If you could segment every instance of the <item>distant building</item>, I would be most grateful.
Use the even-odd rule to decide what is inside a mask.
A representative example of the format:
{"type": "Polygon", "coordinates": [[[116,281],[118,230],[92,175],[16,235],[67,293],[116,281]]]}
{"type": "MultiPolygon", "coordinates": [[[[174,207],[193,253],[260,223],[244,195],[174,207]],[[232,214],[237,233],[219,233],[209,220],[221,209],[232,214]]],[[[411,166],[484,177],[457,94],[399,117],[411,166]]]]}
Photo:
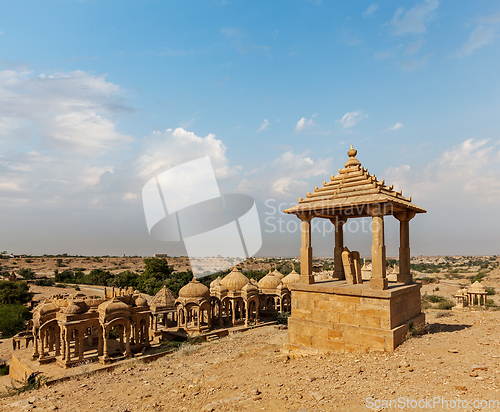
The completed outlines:
{"type": "Polygon", "coordinates": [[[167,258],[169,257],[168,254],[154,254],[153,257],[156,258],[167,258]]]}

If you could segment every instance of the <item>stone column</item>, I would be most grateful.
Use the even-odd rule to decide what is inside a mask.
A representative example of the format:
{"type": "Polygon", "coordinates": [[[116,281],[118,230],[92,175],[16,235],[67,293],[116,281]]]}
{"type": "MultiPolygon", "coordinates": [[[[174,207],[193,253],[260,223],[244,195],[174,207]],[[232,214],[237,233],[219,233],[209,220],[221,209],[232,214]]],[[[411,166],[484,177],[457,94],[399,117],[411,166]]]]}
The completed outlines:
{"type": "Polygon", "coordinates": [[[66,354],[65,334],[65,329],[63,328],[61,328],[60,332],[61,350],[61,360],[63,360],[64,361],[66,354]]]}
{"type": "Polygon", "coordinates": [[[98,356],[102,356],[103,354],[103,334],[102,329],[99,325],[98,330],[98,347],[97,352],[98,350],[98,356]]]}
{"type": "Polygon", "coordinates": [[[400,224],[400,236],[399,259],[399,273],[397,276],[397,283],[409,284],[413,283],[410,267],[410,263],[411,257],[410,252],[409,229],[409,222],[416,214],[411,212],[406,211],[406,213],[398,213],[394,214],[395,218],[399,220],[400,224]]]}
{"type": "Polygon", "coordinates": [[[60,333],[56,332],[55,333],[55,357],[60,356],[60,345],[61,347],[60,340],[60,333]]]}
{"type": "Polygon", "coordinates": [[[33,335],[34,339],[34,349],[33,356],[34,358],[38,358],[39,357],[38,346],[38,331],[34,331],[33,335]]]}
{"type": "Polygon", "coordinates": [[[379,212],[372,215],[372,247],[371,251],[372,253],[372,276],[370,280],[370,288],[377,290],[384,290],[388,288],[388,281],[386,277],[386,254],[384,236],[384,216],[379,212]]]}
{"type": "Polygon", "coordinates": [[[78,348],[78,358],[80,361],[84,359],[84,344],[85,334],[83,330],[81,328],[78,333],[78,339],[79,343],[78,348]]]}
{"type": "Polygon", "coordinates": [[[299,283],[312,284],[315,284],[314,275],[312,272],[312,258],[311,235],[311,222],[312,216],[308,213],[298,214],[299,219],[302,221],[301,226],[301,270],[299,283]]]}
{"type": "Polygon", "coordinates": [[[44,330],[44,331],[40,333],[40,340],[41,344],[40,353],[39,359],[41,360],[45,358],[45,338],[46,330],[44,330]]]}
{"type": "Polygon", "coordinates": [[[248,326],[249,324],[249,305],[248,301],[244,301],[244,303],[245,309],[244,307],[245,315],[245,326],[248,326]]]}
{"type": "Polygon", "coordinates": [[[341,219],[337,216],[336,218],[330,219],[335,228],[335,235],[334,258],[334,273],[333,277],[338,280],[342,280],[345,279],[345,274],[342,259],[342,254],[344,246],[343,237],[343,226],[347,219],[345,218],[341,219]]]}
{"type": "Polygon", "coordinates": [[[103,336],[103,361],[105,362],[109,360],[108,347],[108,339],[109,335],[108,332],[105,332],[103,336]]]}
{"type": "Polygon", "coordinates": [[[131,354],[130,343],[130,327],[127,327],[125,331],[125,346],[126,344],[125,355],[126,357],[130,357],[132,353],[131,354]]]}
{"type": "Polygon", "coordinates": [[[71,358],[70,349],[70,345],[72,333],[73,332],[69,333],[68,329],[66,329],[65,340],[65,347],[66,345],[65,353],[66,357],[65,358],[67,362],[69,362],[71,358]]]}

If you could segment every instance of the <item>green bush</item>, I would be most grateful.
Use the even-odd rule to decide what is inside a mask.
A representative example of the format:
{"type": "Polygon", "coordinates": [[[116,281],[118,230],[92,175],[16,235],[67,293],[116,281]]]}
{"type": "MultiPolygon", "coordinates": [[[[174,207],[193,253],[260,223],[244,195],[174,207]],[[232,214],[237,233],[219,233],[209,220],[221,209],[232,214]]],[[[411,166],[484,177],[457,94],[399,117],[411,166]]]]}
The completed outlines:
{"type": "Polygon", "coordinates": [[[496,293],[495,289],[492,287],[486,287],[485,289],[487,293],[487,295],[495,295],[496,293]]]}
{"type": "Polygon", "coordinates": [[[50,286],[54,286],[55,283],[54,280],[46,278],[41,278],[43,279],[38,279],[33,283],[38,286],[46,286],[46,287],[50,286]]]}
{"type": "Polygon", "coordinates": [[[443,300],[438,303],[437,308],[443,310],[451,310],[455,305],[453,301],[447,298],[443,298],[443,300]]]}
{"type": "Polygon", "coordinates": [[[35,271],[34,273],[30,268],[23,268],[19,270],[18,274],[24,278],[22,279],[34,279],[35,275],[35,271]]]}
{"type": "Polygon", "coordinates": [[[483,272],[479,272],[477,275],[469,277],[471,285],[477,281],[481,282],[486,276],[487,275],[483,272]]]}
{"type": "Polygon", "coordinates": [[[437,295],[428,295],[427,297],[429,302],[435,303],[442,302],[446,299],[445,298],[441,296],[437,295]]]}
{"type": "Polygon", "coordinates": [[[9,374],[9,365],[8,365],[4,363],[0,365],[0,376],[4,376],[9,374]]]}
{"type": "Polygon", "coordinates": [[[11,396],[18,395],[22,393],[31,391],[32,390],[37,390],[44,386],[49,378],[41,376],[36,377],[32,382],[28,382],[28,379],[24,382],[16,381],[18,385],[17,387],[13,381],[12,386],[6,388],[7,390],[7,394],[11,396]]]}
{"type": "Polygon", "coordinates": [[[0,305],[13,304],[19,303],[20,304],[28,303],[33,297],[33,293],[29,292],[29,288],[26,282],[22,282],[0,281],[0,305]]]}
{"type": "Polygon", "coordinates": [[[0,305],[0,329],[3,333],[4,338],[13,336],[25,328],[26,321],[30,319],[32,315],[28,308],[21,304],[9,304],[5,305],[0,305]]]}
{"type": "Polygon", "coordinates": [[[276,317],[276,321],[278,324],[282,324],[287,325],[288,323],[288,319],[291,314],[288,312],[282,312],[284,313],[279,313],[276,317]]]}
{"type": "Polygon", "coordinates": [[[486,307],[487,307],[491,308],[496,307],[495,301],[492,299],[486,299],[486,307]]]}

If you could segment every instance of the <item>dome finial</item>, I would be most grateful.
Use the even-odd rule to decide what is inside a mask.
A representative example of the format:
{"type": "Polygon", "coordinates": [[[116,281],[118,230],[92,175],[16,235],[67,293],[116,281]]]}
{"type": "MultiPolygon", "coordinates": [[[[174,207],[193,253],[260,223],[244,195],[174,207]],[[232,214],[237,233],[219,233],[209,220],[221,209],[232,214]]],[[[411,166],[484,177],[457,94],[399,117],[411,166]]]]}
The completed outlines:
{"type": "Polygon", "coordinates": [[[346,168],[352,166],[360,166],[361,164],[355,157],[357,154],[357,150],[353,148],[353,145],[351,145],[351,147],[349,151],[347,153],[350,158],[345,165],[346,168]]]}

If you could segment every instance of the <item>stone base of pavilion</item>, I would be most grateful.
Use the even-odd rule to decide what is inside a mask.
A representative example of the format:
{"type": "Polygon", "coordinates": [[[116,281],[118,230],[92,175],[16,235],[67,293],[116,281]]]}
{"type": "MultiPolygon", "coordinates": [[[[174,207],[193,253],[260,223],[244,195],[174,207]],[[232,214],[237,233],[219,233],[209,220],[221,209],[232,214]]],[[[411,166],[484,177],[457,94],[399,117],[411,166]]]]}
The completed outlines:
{"type": "Polygon", "coordinates": [[[425,316],[421,311],[421,284],[405,284],[389,282],[389,287],[385,290],[370,289],[368,280],[362,284],[348,285],[344,279],[308,284],[294,283],[292,290],[292,311],[288,321],[288,342],[283,349],[289,352],[349,352],[392,351],[405,340],[411,327],[423,327],[425,323],[425,316]]]}

